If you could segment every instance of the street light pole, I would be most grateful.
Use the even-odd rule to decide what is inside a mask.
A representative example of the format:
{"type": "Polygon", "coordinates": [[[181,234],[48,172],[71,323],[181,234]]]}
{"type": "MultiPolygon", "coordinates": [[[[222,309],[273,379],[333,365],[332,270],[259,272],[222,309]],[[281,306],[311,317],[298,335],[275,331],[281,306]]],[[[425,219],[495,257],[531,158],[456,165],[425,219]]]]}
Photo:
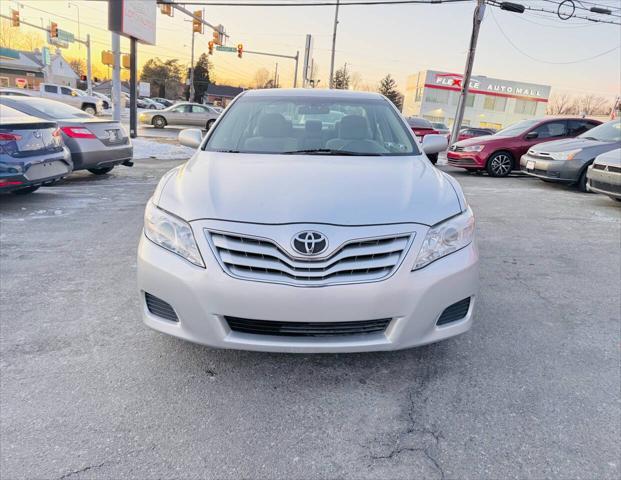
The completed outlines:
{"type": "Polygon", "coordinates": [[[90,34],[87,34],[86,38],[87,56],[87,90],[88,94],[92,96],[92,72],[91,49],[91,43],[90,34]]]}
{"type": "Polygon", "coordinates": [[[296,88],[297,86],[298,69],[299,55],[299,51],[296,52],[295,61],[295,68],[294,75],[293,88],[296,88]]]}
{"type": "Polygon", "coordinates": [[[192,33],[191,52],[190,80],[189,93],[189,101],[192,102],[194,101],[195,90],[194,87],[194,51],[195,37],[195,33],[193,29],[192,33]]]}
{"type": "Polygon", "coordinates": [[[339,6],[340,0],[336,0],[336,5],[334,21],[333,36],[332,41],[331,60],[330,73],[329,84],[329,88],[333,88],[333,79],[335,56],[336,38],[337,34],[338,18],[339,6]]]}
{"type": "Polygon", "coordinates": [[[477,5],[475,8],[473,19],[473,27],[470,41],[470,45],[464,74],[462,80],[461,90],[450,140],[450,146],[457,141],[463,119],[471,76],[474,62],[476,49],[480,27],[484,17],[485,7],[485,0],[477,0],[477,5]]]}

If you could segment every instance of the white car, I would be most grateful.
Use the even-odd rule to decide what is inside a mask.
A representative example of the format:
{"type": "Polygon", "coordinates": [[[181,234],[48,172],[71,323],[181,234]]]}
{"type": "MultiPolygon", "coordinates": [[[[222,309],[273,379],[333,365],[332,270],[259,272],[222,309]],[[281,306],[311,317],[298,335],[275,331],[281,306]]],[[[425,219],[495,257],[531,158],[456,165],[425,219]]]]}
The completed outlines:
{"type": "Polygon", "coordinates": [[[140,99],[146,104],[146,108],[150,109],[161,110],[165,108],[167,108],[163,104],[156,101],[152,99],[147,97],[144,97],[140,99]]]}
{"type": "Polygon", "coordinates": [[[138,254],[138,282],[144,322],[156,330],[194,342],[220,348],[291,352],[342,352],[396,350],[439,341],[467,331],[472,323],[472,313],[479,286],[478,273],[479,258],[474,235],[474,218],[458,182],[432,165],[425,155],[446,149],[446,137],[428,134],[421,145],[390,101],[378,94],[346,91],[265,89],[247,91],[238,96],[203,139],[199,129],[183,130],[178,137],[182,144],[199,148],[189,161],[164,175],[147,205],[138,254]],[[320,120],[336,110],[345,113],[336,125],[320,120]]]}

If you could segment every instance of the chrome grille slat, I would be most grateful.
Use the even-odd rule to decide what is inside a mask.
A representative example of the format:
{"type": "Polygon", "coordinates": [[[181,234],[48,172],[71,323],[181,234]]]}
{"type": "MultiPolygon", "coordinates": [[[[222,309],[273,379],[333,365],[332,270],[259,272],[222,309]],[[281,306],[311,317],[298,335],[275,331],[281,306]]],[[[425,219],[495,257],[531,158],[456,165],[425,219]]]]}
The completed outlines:
{"type": "Polygon", "coordinates": [[[205,230],[206,236],[222,268],[233,277],[250,280],[291,284],[303,286],[318,286],[337,283],[356,283],[381,280],[395,271],[405,256],[413,238],[413,233],[406,233],[374,238],[352,240],[343,244],[329,255],[315,258],[294,257],[272,240],[247,236],[242,234],[205,230]]]}

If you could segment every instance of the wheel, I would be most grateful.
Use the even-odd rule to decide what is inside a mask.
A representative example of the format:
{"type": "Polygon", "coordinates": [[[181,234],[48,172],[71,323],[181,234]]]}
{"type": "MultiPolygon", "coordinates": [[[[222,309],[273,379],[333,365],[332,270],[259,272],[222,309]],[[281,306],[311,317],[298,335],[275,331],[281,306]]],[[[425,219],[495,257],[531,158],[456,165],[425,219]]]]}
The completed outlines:
{"type": "Polygon", "coordinates": [[[497,152],[492,155],[488,160],[486,167],[488,174],[493,177],[504,177],[508,176],[512,169],[513,165],[513,159],[511,155],[507,152],[497,152]]]}
{"type": "Polygon", "coordinates": [[[147,108],[152,109],[156,109],[156,106],[155,105],[151,105],[147,108]]]}
{"type": "Polygon", "coordinates": [[[96,175],[103,175],[109,173],[115,167],[113,166],[108,167],[93,168],[87,170],[96,175]]]}
{"type": "Polygon", "coordinates": [[[167,125],[167,121],[166,120],[163,116],[157,115],[152,120],[152,125],[156,128],[163,128],[167,125]]]}
{"type": "Polygon", "coordinates": [[[211,120],[209,120],[206,124],[206,130],[209,131],[215,122],[215,120],[213,119],[211,120]]]}
{"type": "Polygon", "coordinates": [[[29,186],[31,187],[27,187],[17,190],[16,190],[11,193],[18,195],[22,195],[29,194],[34,192],[40,188],[40,186],[29,186]]]}
{"type": "Polygon", "coordinates": [[[427,154],[428,159],[430,160],[433,165],[436,165],[438,158],[438,154],[436,153],[432,153],[434,154],[427,154]]]}
{"type": "Polygon", "coordinates": [[[580,176],[580,177],[576,185],[581,192],[586,193],[595,193],[588,190],[587,189],[587,169],[585,169],[580,176]]]}
{"type": "Polygon", "coordinates": [[[96,109],[95,107],[91,105],[86,105],[88,106],[84,106],[83,111],[91,115],[96,115],[96,109]]]}

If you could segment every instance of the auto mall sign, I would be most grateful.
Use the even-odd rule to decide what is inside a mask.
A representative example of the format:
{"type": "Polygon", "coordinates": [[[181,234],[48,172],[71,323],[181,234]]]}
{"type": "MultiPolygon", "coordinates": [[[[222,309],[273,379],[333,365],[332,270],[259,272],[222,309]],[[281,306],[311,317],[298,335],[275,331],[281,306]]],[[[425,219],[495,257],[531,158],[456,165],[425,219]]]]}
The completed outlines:
{"type": "MultiPolygon", "coordinates": [[[[535,99],[547,100],[550,92],[549,86],[509,81],[479,76],[472,76],[469,85],[469,90],[475,93],[517,97],[525,97],[535,99]]],[[[443,72],[428,72],[427,85],[428,87],[454,90],[458,91],[462,89],[463,75],[443,72]]]]}

